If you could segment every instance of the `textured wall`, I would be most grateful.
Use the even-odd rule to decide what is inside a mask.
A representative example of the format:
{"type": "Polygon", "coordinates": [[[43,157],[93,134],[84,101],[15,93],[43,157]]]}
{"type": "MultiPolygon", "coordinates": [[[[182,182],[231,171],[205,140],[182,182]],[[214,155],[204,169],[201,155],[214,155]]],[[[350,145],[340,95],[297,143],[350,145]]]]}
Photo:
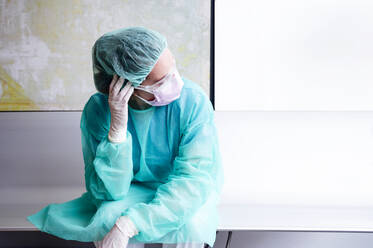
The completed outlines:
{"type": "Polygon", "coordinates": [[[177,64],[181,75],[194,81],[202,86],[209,95],[210,39],[210,0],[165,0],[149,1],[143,0],[111,1],[89,0],[52,0],[42,1],[26,0],[10,1],[0,0],[0,110],[81,110],[91,94],[95,92],[91,64],[91,48],[94,42],[104,33],[120,28],[130,26],[144,26],[157,31],[166,36],[170,49],[176,57],[177,64]]]}

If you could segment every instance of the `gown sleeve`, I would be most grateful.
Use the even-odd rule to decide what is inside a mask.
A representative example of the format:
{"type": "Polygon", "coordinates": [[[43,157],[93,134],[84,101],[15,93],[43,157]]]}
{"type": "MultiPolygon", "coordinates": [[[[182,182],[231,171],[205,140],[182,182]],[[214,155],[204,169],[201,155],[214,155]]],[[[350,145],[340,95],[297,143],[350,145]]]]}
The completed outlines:
{"type": "Polygon", "coordinates": [[[104,97],[96,94],[89,99],[84,108],[81,117],[80,126],[83,157],[85,166],[85,182],[86,190],[97,200],[120,200],[127,194],[133,177],[132,150],[132,137],[127,129],[126,140],[120,143],[112,143],[108,138],[108,133],[110,125],[110,111],[104,97]]]}
{"type": "Polygon", "coordinates": [[[159,238],[171,231],[179,229],[206,201],[212,190],[216,189],[216,179],[219,166],[216,159],[218,155],[218,147],[212,105],[206,96],[203,101],[196,101],[200,104],[192,106],[192,112],[188,117],[179,143],[178,152],[173,162],[173,168],[167,179],[166,183],[160,185],[157,189],[154,197],[149,203],[138,203],[130,207],[123,211],[122,215],[128,215],[140,232],[135,238],[142,241],[151,241],[159,238]]]}

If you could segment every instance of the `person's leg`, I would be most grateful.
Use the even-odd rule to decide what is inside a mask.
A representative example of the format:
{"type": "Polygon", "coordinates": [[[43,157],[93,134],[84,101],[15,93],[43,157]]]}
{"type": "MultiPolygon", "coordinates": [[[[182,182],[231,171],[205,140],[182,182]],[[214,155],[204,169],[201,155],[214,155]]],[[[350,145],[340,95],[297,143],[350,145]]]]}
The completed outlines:
{"type": "Polygon", "coordinates": [[[204,243],[178,243],[176,244],[162,244],[162,248],[204,248],[204,243]]]}

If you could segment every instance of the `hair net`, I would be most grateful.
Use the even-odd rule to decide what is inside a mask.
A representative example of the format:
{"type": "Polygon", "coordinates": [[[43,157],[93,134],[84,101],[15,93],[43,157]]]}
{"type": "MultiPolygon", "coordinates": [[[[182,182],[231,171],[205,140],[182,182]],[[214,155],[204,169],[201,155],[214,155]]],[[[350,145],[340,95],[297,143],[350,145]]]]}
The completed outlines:
{"type": "Polygon", "coordinates": [[[94,80],[95,86],[98,91],[107,95],[109,91],[109,86],[112,80],[114,74],[116,74],[131,82],[133,86],[138,86],[144,81],[146,77],[151,71],[163,51],[167,46],[167,39],[158,32],[142,27],[130,27],[128,28],[123,28],[106,33],[99,38],[92,47],[92,59],[94,80]]]}

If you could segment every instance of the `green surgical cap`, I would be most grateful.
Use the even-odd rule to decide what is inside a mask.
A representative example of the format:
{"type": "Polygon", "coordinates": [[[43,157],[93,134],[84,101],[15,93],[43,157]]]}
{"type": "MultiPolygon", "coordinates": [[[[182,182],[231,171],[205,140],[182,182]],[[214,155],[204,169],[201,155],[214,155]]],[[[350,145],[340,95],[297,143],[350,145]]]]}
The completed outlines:
{"type": "Polygon", "coordinates": [[[92,59],[94,79],[95,86],[98,91],[107,95],[109,92],[109,86],[112,80],[114,74],[116,74],[131,82],[134,87],[140,85],[151,71],[163,51],[167,46],[167,39],[158,32],[142,27],[129,27],[127,28],[123,28],[106,33],[99,38],[94,44],[92,48],[92,59]]]}

